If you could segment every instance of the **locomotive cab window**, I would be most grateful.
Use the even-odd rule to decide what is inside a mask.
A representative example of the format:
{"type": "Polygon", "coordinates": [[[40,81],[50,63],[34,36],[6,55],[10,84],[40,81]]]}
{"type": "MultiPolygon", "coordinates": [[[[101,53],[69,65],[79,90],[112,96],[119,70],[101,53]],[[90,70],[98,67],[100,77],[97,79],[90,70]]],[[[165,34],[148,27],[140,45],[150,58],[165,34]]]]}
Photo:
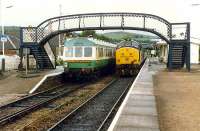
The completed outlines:
{"type": "Polygon", "coordinates": [[[67,47],[65,50],[65,56],[68,57],[73,57],[73,47],[67,47]]]}
{"type": "Polygon", "coordinates": [[[84,50],[84,57],[92,57],[92,48],[90,47],[85,47],[84,50]]]}
{"type": "Polygon", "coordinates": [[[82,57],[82,47],[75,47],[75,57],[82,57]]]}

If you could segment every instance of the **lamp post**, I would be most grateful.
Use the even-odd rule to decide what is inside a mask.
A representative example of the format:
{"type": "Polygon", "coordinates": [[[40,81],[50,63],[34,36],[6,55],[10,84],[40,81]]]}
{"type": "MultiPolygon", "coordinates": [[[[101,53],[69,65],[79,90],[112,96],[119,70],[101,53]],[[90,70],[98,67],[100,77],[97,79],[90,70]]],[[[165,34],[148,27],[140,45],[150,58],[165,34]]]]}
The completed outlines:
{"type": "Polygon", "coordinates": [[[1,40],[2,44],[3,58],[4,56],[4,42],[2,38],[3,38],[4,34],[4,28],[3,15],[3,4],[2,0],[0,0],[0,11],[1,15],[0,13],[1,18],[0,16],[1,20],[1,40]]]}
{"type": "MultiPolygon", "coordinates": [[[[1,18],[0,16],[1,20],[1,28],[2,34],[1,38],[2,46],[2,51],[3,55],[2,62],[2,71],[5,71],[5,43],[7,40],[7,38],[5,36],[4,24],[3,13],[3,0],[0,0],[0,9],[1,15],[0,13],[1,18]]],[[[14,6],[11,5],[9,6],[5,7],[7,8],[11,8],[14,6]]]]}
{"type": "MultiPolygon", "coordinates": [[[[0,0],[0,1],[1,15],[0,13],[1,17],[1,27],[2,35],[1,39],[2,43],[2,48],[3,52],[2,50],[3,54],[3,59],[5,56],[5,48],[4,44],[5,46],[6,37],[5,36],[4,23],[3,12],[4,14],[3,9],[3,0],[0,0]]],[[[8,6],[5,8],[11,8],[14,6],[12,5],[8,6]]]]}
{"type": "MultiPolygon", "coordinates": [[[[59,42],[58,55],[60,59],[61,53],[61,36],[60,33],[58,39],[59,37],[59,42]]],[[[62,6],[63,5],[59,4],[59,15],[62,16],[62,6]]],[[[60,30],[60,29],[59,28],[59,30],[60,30]]]]}

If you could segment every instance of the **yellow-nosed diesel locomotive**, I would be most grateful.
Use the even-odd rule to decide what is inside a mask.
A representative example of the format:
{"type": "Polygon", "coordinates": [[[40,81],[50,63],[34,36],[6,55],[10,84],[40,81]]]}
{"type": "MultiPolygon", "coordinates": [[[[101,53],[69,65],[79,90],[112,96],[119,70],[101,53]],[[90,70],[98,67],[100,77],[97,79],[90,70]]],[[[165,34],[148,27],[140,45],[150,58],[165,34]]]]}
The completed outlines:
{"type": "Polygon", "coordinates": [[[144,59],[143,56],[143,54],[141,50],[140,44],[134,41],[124,41],[119,44],[118,45],[116,51],[116,66],[117,74],[121,76],[132,76],[138,73],[140,66],[144,59]]]}

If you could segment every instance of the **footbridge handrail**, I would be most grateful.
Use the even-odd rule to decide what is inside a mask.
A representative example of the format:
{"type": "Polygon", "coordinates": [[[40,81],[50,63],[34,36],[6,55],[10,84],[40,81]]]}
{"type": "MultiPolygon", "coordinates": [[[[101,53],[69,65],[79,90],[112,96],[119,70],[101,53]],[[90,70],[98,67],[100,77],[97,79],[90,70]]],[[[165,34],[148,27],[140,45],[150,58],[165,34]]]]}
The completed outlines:
{"type": "Polygon", "coordinates": [[[165,40],[169,43],[169,41],[172,35],[171,34],[171,23],[165,19],[161,17],[155,15],[142,13],[117,12],[116,12],[112,13],[94,13],[78,14],[61,16],[50,18],[46,20],[41,23],[36,27],[29,27],[25,28],[22,32],[23,36],[23,40],[27,40],[27,37],[26,39],[28,33],[34,35],[29,38],[30,42],[35,42],[40,43],[49,36],[51,35],[58,34],[59,32],[66,31],[64,32],[71,31],[75,31],[91,29],[98,30],[118,29],[135,30],[141,30],[150,32],[155,34],[159,36],[165,40]]]}
{"type": "Polygon", "coordinates": [[[112,13],[92,13],[80,14],[66,15],[55,17],[50,18],[44,21],[37,26],[37,28],[38,28],[45,23],[52,20],[58,20],[56,19],[66,18],[75,19],[76,17],[80,18],[79,17],[83,18],[81,17],[95,17],[102,16],[100,17],[106,16],[104,17],[113,16],[135,16],[140,17],[153,18],[159,20],[159,21],[164,23],[170,26],[170,22],[163,18],[159,16],[151,14],[143,13],[138,13],[122,12],[114,12],[112,13]]]}

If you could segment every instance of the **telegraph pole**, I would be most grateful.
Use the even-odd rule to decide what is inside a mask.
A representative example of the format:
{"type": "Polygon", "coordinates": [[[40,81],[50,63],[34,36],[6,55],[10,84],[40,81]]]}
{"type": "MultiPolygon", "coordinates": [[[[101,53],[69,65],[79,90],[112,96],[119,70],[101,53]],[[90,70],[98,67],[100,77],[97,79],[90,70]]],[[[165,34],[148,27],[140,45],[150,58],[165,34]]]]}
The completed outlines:
{"type": "MultiPolygon", "coordinates": [[[[58,52],[60,52],[58,54],[60,58],[61,55],[61,35],[59,33],[59,48],[58,52]]],[[[59,4],[59,15],[62,16],[62,6],[63,5],[59,4]]],[[[59,28],[59,30],[60,30],[60,29],[59,28]]]]}
{"type": "MultiPolygon", "coordinates": [[[[4,6],[3,5],[3,0],[0,0],[0,14],[1,18],[0,16],[1,20],[0,18],[1,22],[1,30],[2,36],[1,34],[0,40],[2,43],[2,51],[3,55],[2,62],[2,71],[5,71],[5,42],[7,42],[7,37],[5,35],[4,25],[4,21],[3,14],[4,16],[3,12],[4,14],[3,10],[4,6]]],[[[12,5],[8,6],[4,8],[11,8],[14,6],[12,5]]]]}

